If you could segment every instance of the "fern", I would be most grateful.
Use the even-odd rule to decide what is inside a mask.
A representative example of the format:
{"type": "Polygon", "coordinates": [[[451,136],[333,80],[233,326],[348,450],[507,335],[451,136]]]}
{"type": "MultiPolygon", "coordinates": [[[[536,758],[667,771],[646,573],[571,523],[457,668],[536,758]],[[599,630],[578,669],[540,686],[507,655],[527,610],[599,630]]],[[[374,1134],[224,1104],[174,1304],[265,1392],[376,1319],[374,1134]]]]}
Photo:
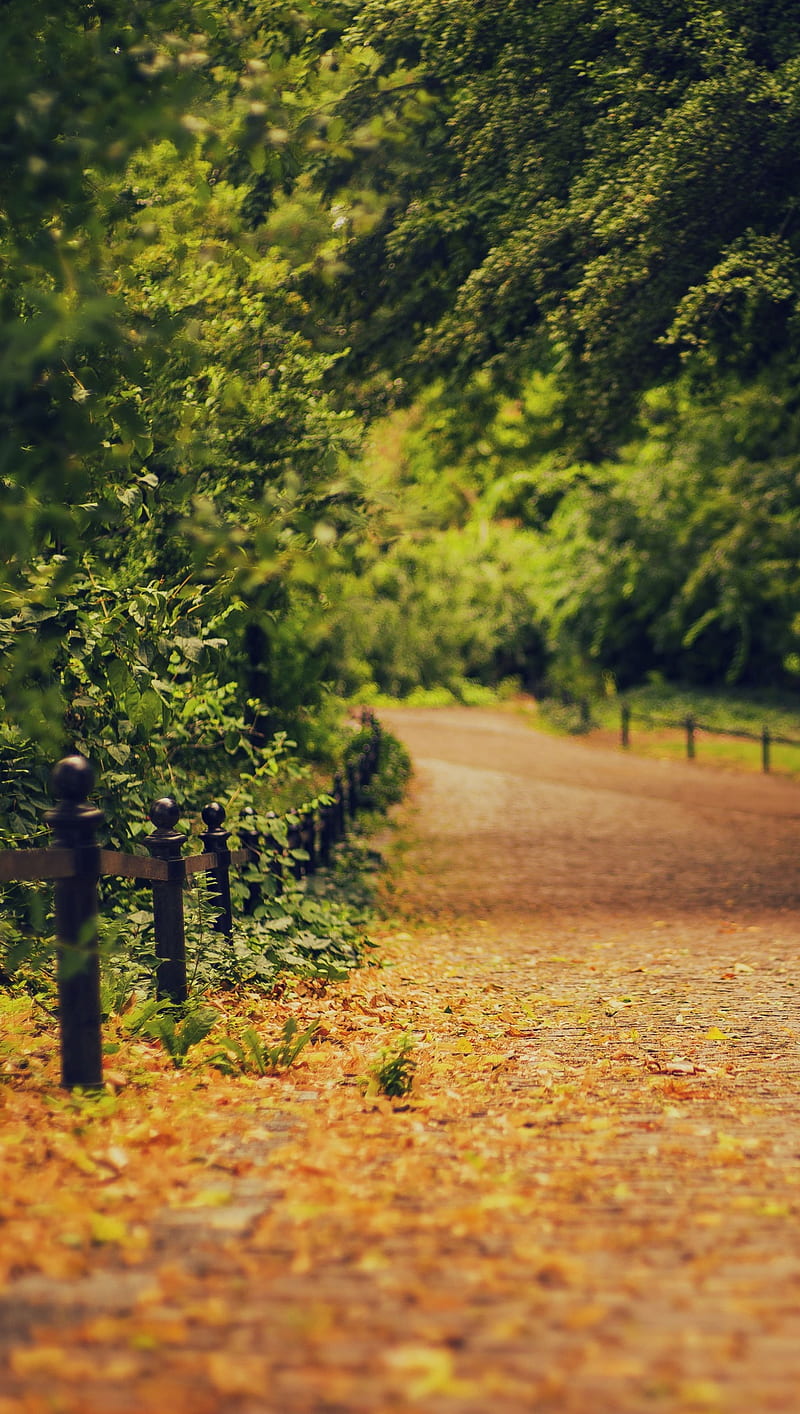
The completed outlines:
{"type": "Polygon", "coordinates": [[[135,1034],[144,1035],[160,1042],[176,1068],[182,1068],[189,1050],[206,1038],[218,1020],[218,1013],[210,1008],[192,1007],[183,1010],[169,1002],[149,999],[136,1008],[129,1018],[127,1024],[128,1030],[135,1034]]]}
{"type": "Polygon", "coordinates": [[[413,1038],[408,1034],[403,1034],[391,1045],[382,1050],[370,1073],[371,1077],[367,1092],[378,1090],[392,1098],[398,1098],[407,1095],[411,1090],[416,1067],[416,1058],[411,1054],[414,1044],[413,1038]]]}
{"type": "Polygon", "coordinates": [[[265,1043],[253,1028],[246,1028],[239,1037],[224,1037],[221,1050],[213,1057],[212,1063],[226,1074],[255,1073],[262,1076],[288,1069],[315,1033],[319,1023],[315,1021],[303,1031],[299,1031],[297,1021],[291,1017],[284,1023],[279,1040],[271,1045],[265,1043]]]}

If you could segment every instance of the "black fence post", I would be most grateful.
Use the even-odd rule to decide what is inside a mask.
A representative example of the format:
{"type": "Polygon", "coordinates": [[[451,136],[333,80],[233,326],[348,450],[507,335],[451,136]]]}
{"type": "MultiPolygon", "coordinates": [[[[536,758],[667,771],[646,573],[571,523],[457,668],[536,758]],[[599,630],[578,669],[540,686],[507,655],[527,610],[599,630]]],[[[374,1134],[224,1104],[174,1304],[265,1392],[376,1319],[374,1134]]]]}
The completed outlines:
{"type": "Polygon", "coordinates": [[[332,864],[333,850],[336,838],[336,822],[337,808],[335,799],[321,805],[319,811],[319,832],[318,855],[321,867],[328,868],[332,864]]]}
{"type": "Polygon", "coordinates": [[[181,812],[173,798],[165,797],[156,801],[150,810],[150,819],[157,829],[144,840],[150,854],[168,865],[170,877],[167,881],[152,881],[156,953],[159,960],[157,968],[157,996],[182,1005],[188,996],[185,948],[185,931],[183,897],[184,869],[181,853],[186,836],[174,829],[181,812]]]}
{"type": "Polygon", "coordinates": [[[301,880],[306,872],[305,863],[302,859],[295,857],[296,853],[304,848],[302,827],[299,816],[295,815],[289,818],[287,825],[287,845],[290,856],[290,869],[293,876],[296,880],[301,880]]]}
{"type": "Polygon", "coordinates": [[[271,857],[269,865],[269,871],[274,881],[274,897],[280,897],[284,892],[284,871],[285,853],[283,847],[274,833],[272,822],[277,822],[279,818],[275,812],[269,811],[266,818],[269,824],[269,832],[265,838],[265,846],[270,851],[271,857]]]}
{"type": "Polygon", "coordinates": [[[351,819],[355,818],[358,810],[359,802],[359,785],[358,778],[359,774],[357,762],[351,760],[347,765],[346,769],[347,781],[347,799],[349,815],[351,819]]]}
{"type": "Polygon", "coordinates": [[[347,812],[345,790],[342,774],[338,771],[334,777],[332,794],[334,802],[336,829],[336,837],[342,839],[346,837],[347,831],[347,812]]]}
{"type": "Polygon", "coordinates": [[[216,855],[217,863],[209,872],[210,894],[219,911],[214,923],[214,929],[230,940],[233,932],[233,924],[230,885],[230,853],[228,842],[231,832],[222,828],[226,812],[219,803],[213,802],[202,808],[202,819],[207,828],[201,835],[204,852],[216,855]]]}
{"type": "Polygon", "coordinates": [[[696,723],[694,717],[690,714],[685,718],[687,759],[691,760],[695,760],[695,733],[696,723]]]}
{"type": "Polygon", "coordinates": [[[631,710],[629,704],[623,703],[621,709],[621,747],[628,750],[630,743],[630,732],[631,710]]]}
{"type": "Polygon", "coordinates": [[[97,885],[100,855],[95,834],[104,817],[100,810],[86,803],[95,781],[89,761],[75,754],[60,761],[52,773],[52,790],[58,804],[45,817],[56,847],[74,851],[75,875],[55,881],[54,894],[61,1049],[61,1082],[64,1087],[99,1088],[103,1085],[99,957],[97,946],[97,885]]]}
{"type": "Polygon", "coordinates": [[[768,726],[764,725],[762,729],[761,742],[762,766],[763,773],[770,773],[770,758],[771,736],[768,726]]]}
{"type": "Polygon", "coordinates": [[[371,722],[372,734],[370,747],[371,759],[371,776],[374,776],[378,769],[380,761],[382,732],[381,725],[377,718],[373,713],[371,722]]]}

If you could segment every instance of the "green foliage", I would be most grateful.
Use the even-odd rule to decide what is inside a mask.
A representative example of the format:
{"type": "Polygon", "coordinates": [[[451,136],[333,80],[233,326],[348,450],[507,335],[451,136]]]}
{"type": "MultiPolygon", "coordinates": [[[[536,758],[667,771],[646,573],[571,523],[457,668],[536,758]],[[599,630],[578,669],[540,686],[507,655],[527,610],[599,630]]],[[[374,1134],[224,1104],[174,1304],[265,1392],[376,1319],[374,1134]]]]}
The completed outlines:
{"type": "MultiPolygon", "coordinates": [[[[362,788],[360,802],[365,809],[382,812],[403,799],[413,772],[411,758],[405,746],[391,733],[381,731],[379,741],[378,756],[375,773],[370,781],[362,788]]],[[[350,749],[355,749],[355,742],[350,749]]]]}
{"type": "Polygon", "coordinates": [[[27,766],[33,788],[0,802],[0,834],[10,840],[35,837],[48,765],[65,750],[84,749],[100,768],[112,835],[125,832],[123,813],[168,788],[171,777],[217,794],[217,780],[253,763],[274,732],[292,723],[301,746],[320,737],[308,718],[320,704],[327,660],[319,650],[325,581],[361,520],[348,460],[360,441],[357,418],[334,405],[323,387],[336,359],[314,346],[312,314],[297,285],[300,264],[327,267],[334,218],[302,175],[328,150],[326,107],[368,59],[324,56],[328,16],[311,4],[289,12],[273,0],[227,7],[148,0],[140,7],[66,5],[54,16],[45,0],[4,7],[4,53],[0,63],[0,128],[12,159],[0,184],[0,331],[0,505],[0,786],[27,766]]]}
{"type": "MultiPolygon", "coordinates": [[[[795,226],[798,33],[784,3],[625,2],[364,0],[333,5],[149,0],[135,7],[7,0],[0,72],[0,139],[8,156],[0,190],[0,844],[41,843],[50,763],[75,748],[94,760],[111,842],[125,846],[144,833],[150,800],[168,790],[193,805],[215,796],[262,812],[291,785],[287,736],[300,754],[330,759],[338,692],[475,701],[507,680],[580,698],[610,676],[623,687],[654,671],[696,682],[796,681],[800,660],[796,381],[799,237],[795,226]],[[420,402],[382,426],[361,468],[361,413],[407,403],[417,389],[420,402]]],[[[270,898],[238,946],[241,976],[299,966],[339,969],[357,948],[345,922],[329,950],[309,892],[294,907],[270,898]]],[[[45,922],[46,893],[14,887],[11,960],[22,958],[45,922]]],[[[375,791],[396,790],[405,768],[397,757],[375,791]]]]}
{"type": "Polygon", "coordinates": [[[456,694],[465,677],[496,684],[512,674],[534,681],[541,669],[542,643],[536,624],[537,614],[531,560],[535,549],[530,537],[511,527],[476,518],[467,525],[420,538],[410,533],[365,563],[361,574],[344,579],[336,629],[339,638],[344,690],[359,691],[371,681],[389,696],[404,697],[416,687],[448,687],[456,694]]]}
{"type": "Polygon", "coordinates": [[[234,1075],[252,1073],[261,1076],[275,1074],[290,1068],[301,1052],[313,1037],[318,1028],[319,1022],[312,1022],[306,1029],[301,1031],[295,1018],[289,1017],[284,1024],[278,1040],[272,1043],[265,1041],[252,1027],[244,1028],[239,1036],[228,1036],[223,1039],[221,1048],[210,1062],[225,1074],[234,1075]]]}
{"type": "Polygon", "coordinates": [[[142,1035],[160,1042],[176,1069],[183,1068],[189,1051],[205,1039],[219,1020],[219,1013],[211,1008],[190,1004],[182,1008],[168,1002],[151,999],[140,1004],[125,1017],[126,1028],[133,1035],[142,1035]]]}
{"type": "MultiPolygon", "coordinates": [[[[447,399],[431,398],[375,436],[381,455],[376,499],[386,539],[363,554],[362,580],[345,580],[341,656],[348,686],[362,686],[372,676],[379,691],[421,704],[467,699],[464,680],[491,685],[513,676],[525,687],[572,701],[602,696],[608,679],[624,689],[652,672],[695,683],[787,684],[796,680],[800,656],[797,639],[798,489],[795,452],[800,426],[781,373],[743,385],[731,376],[713,398],[701,396],[686,379],[652,391],[642,406],[642,431],[613,461],[570,464],[548,445],[548,427],[557,438],[566,407],[550,379],[532,378],[519,399],[503,401],[476,446],[451,434],[447,399]],[[414,509],[419,494],[435,509],[433,487],[438,456],[444,481],[464,490],[457,510],[445,497],[435,530],[414,509]],[[395,502],[410,485],[410,513],[404,529],[395,502]]],[[[578,706],[563,711],[582,730],[578,706]]]]}
{"type": "Polygon", "coordinates": [[[407,1032],[382,1049],[377,1060],[371,1068],[368,1094],[374,1089],[391,1098],[401,1098],[410,1093],[416,1069],[416,1057],[412,1054],[414,1047],[414,1038],[407,1032]]]}
{"type": "MultiPolygon", "coordinates": [[[[624,699],[630,707],[635,731],[637,722],[654,726],[665,720],[683,724],[689,715],[699,722],[723,732],[747,731],[758,737],[765,724],[773,737],[800,738],[797,698],[792,692],[753,688],[749,689],[722,687],[710,690],[667,682],[654,673],[650,680],[625,692],[624,699]]],[[[619,726],[620,699],[611,697],[593,704],[593,713],[600,724],[615,728],[619,726]]]]}
{"type": "Polygon", "coordinates": [[[655,8],[649,0],[547,0],[543,2],[482,0],[368,0],[356,7],[346,43],[369,42],[379,56],[373,71],[349,92],[344,110],[365,120],[376,111],[390,72],[403,63],[411,92],[426,91],[430,100],[417,117],[416,137],[403,148],[404,181],[376,228],[351,240],[337,309],[351,325],[351,365],[363,381],[402,368],[407,387],[424,387],[435,370],[445,370],[455,390],[475,368],[487,369],[502,387],[535,367],[555,366],[568,403],[567,437],[572,450],[600,459],[625,440],[640,391],[672,375],[683,359],[705,375],[733,366],[750,376],[790,350],[796,358],[799,252],[795,222],[798,35],[791,9],[779,0],[671,1],[655,8]]]}
{"type": "Polygon", "coordinates": [[[603,466],[591,483],[579,480],[563,498],[548,527],[541,611],[548,624],[551,649],[560,660],[572,655],[592,666],[596,678],[609,669],[622,687],[640,680],[649,670],[696,683],[787,681],[797,649],[798,484],[790,448],[795,438],[794,418],[766,382],[744,389],[730,388],[724,401],[709,405],[692,401],[676,388],[651,396],[647,409],[648,435],[626,449],[623,460],[603,466]]]}
{"type": "MultiPolygon", "coordinates": [[[[217,910],[204,875],[196,874],[185,896],[187,976],[194,998],[211,989],[252,985],[270,990],[287,975],[326,981],[342,980],[353,967],[363,964],[371,946],[365,932],[372,914],[376,860],[355,833],[338,846],[331,868],[307,879],[294,879],[287,850],[287,819],[263,813],[263,793],[272,790],[278,768],[273,754],[235,788],[239,797],[262,807],[248,822],[265,836],[271,833],[276,847],[263,850],[259,865],[232,872],[231,883],[235,932],[231,941],[214,931],[217,910]],[[243,909],[255,882],[261,895],[249,914],[243,909]],[[272,871],[280,865],[280,882],[272,871]]],[[[157,966],[150,890],[123,880],[103,880],[98,924],[101,965],[101,1006],[104,1015],[124,1014],[151,991],[157,966]]],[[[21,898],[6,897],[7,915],[0,924],[0,987],[24,988],[33,995],[53,998],[55,945],[45,905],[38,926],[28,895],[41,902],[41,892],[24,887],[21,898]]],[[[391,734],[382,732],[377,767],[364,804],[378,812],[400,798],[410,773],[408,754],[391,734]]],[[[358,733],[348,744],[358,752],[369,733],[358,733]]]]}

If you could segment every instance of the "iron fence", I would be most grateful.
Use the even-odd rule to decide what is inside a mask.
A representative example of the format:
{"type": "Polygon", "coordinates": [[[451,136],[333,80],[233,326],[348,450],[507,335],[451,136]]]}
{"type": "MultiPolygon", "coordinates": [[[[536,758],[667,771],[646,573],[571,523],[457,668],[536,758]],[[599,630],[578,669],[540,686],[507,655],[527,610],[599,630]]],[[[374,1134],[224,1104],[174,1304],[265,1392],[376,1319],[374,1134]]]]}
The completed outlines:
{"type": "Polygon", "coordinates": [[[98,918],[98,881],[104,877],[126,878],[150,885],[155,935],[157,997],[181,1004],[188,995],[183,891],[190,877],[200,873],[207,875],[216,931],[231,940],[234,926],[230,871],[249,866],[244,911],[252,914],[260,903],[262,882],[269,874],[272,894],[282,891],[287,870],[299,879],[331,864],[337,843],[344,838],[379,764],[381,729],[375,715],[365,708],[361,724],[368,729],[362,748],[334,778],[330,794],[316,807],[302,807],[283,818],[269,816],[270,830],[260,833],[253,812],[245,813],[238,832],[243,848],[230,850],[225,808],[215,801],[202,808],[201,854],[183,854],[188,836],[176,828],[181,818],[180,805],[169,795],[154,801],[149,818],[155,829],[144,841],[148,856],[103,849],[96,838],[105,818],[90,801],[96,778],[88,760],[79,754],[66,757],[54,767],[51,785],[56,804],[45,815],[52,842],[48,848],[0,850],[0,882],[53,882],[62,1086],[96,1088],[103,1085],[98,918]],[[277,837],[285,829],[287,844],[282,850],[277,837]]]}

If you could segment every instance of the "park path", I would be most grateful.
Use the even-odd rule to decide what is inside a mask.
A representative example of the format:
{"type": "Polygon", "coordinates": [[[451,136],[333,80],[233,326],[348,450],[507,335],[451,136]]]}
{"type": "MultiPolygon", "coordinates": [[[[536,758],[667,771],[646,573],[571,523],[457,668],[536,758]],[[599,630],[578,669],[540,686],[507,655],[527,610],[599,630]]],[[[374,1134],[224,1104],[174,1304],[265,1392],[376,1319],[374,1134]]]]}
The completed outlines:
{"type": "Polygon", "coordinates": [[[390,917],[381,931],[382,963],[320,997],[299,995],[297,1005],[322,1018],[321,1041],[286,1079],[230,1088],[230,1135],[209,1124],[206,1161],[225,1177],[225,1198],[212,1201],[206,1169],[194,1195],[165,1196],[144,1245],[120,1263],[105,1251],[97,1269],[68,1284],[33,1275],[18,1282],[4,1319],[12,1325],[10,1375],[0,1414],[217,1414],[529,1414],[737,1414],[800,1410],[800,1082],[797,999],[799,789],[786,782],[648,761],[536,733],[510,714],[447,709],[382,713],[413,754],[417,777],[391,842],[390,917]],[[386,1038],[413,1034],[418,1070],[410,1098],[394,1104],[359,1084],[386,1038]]]}
{"type": "Polygon", "coordinates": [[[532,993],[532,1026],[506,1076],[507,1095],[582,1095],[584,1104],[557,1103],[544,1153],[530,1150],[544,1194],[558,1187],[564,1203],[544,1203],[537,1225],[578,1273],[530,1329],[531,1350],[558,1352],[555,1394],[532,1397],[531,1407],[620,1409],[800,1410],[800,1091],[798,987],[800,790],[790,782],[643,759],[533,732],[512,716],[453,710],[384,714],[414,755],[418,776],[414,847],[407,856],[399,894],[407,915],[441,920],[455,932],[454,955],[514,1005],[532,993]]]}

